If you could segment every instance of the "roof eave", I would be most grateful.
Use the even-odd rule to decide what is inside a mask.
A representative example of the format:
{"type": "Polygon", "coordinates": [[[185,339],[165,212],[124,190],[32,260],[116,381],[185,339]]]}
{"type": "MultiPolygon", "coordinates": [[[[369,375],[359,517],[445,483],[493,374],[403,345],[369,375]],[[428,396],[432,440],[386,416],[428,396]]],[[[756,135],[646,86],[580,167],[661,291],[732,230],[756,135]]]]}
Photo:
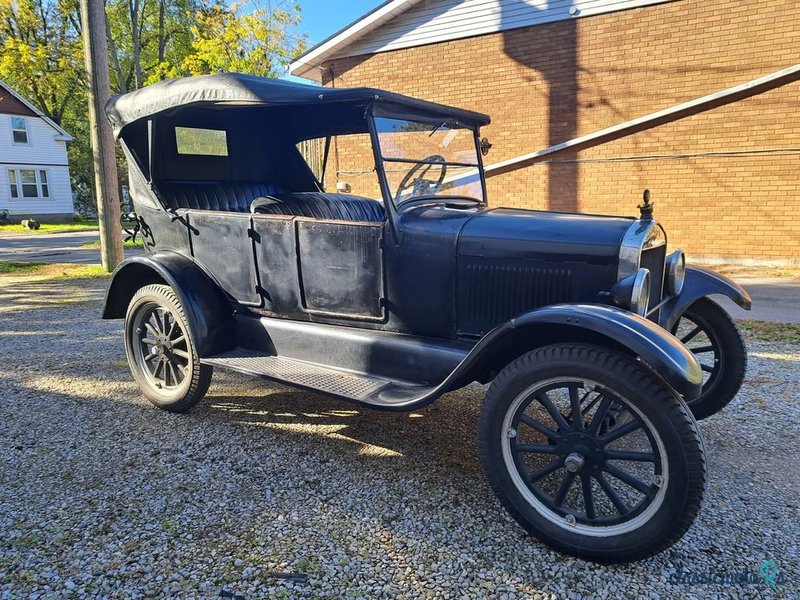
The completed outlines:
{"type": "Polygon", "coordinates": [[[289,66],[289,73],[296,76],[321,82],[321,73],[317,68],[326,60],[330,58],[352,43],[410,8],[422,0],[387,0],[387,1],[311,48],[294,60],[289,66]],[[315,74],[309,76],[309,72],[315,74]]]}
{"type": "Polygon", "coordinates": [[[57,134],[54,138],[58,141],[72,142],[74,138],[67,132],[48,117],[37,107],[20,94],[12,87],[0,78],[0,86],[7,90],[9,93],[31,110],[40,118],[44,120],[49,125],[56,130],[57,134]]]}

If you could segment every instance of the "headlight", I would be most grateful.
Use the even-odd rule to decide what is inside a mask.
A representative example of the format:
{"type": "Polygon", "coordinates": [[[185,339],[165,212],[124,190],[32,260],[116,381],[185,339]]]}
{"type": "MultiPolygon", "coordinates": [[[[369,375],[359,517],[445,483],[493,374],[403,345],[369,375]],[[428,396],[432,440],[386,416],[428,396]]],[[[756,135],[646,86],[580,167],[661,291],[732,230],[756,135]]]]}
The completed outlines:
{"type": "Polygon", "coordinates": [[[613,302],[619,306],[626,308],[642,316],[646,315],[648,310],[651,290],[651,278],[649,269],[644,268],[640,268],[637,272],[618,281],[611,289],[611,295],[613,302]]]}
{"type": "Polygon", "coordinates": [[[676,250],[666,259],[666,290],[668,295],[680,295],[684,284],[686,271],[685,264],[685,254],[680,250],[676,250]]]}

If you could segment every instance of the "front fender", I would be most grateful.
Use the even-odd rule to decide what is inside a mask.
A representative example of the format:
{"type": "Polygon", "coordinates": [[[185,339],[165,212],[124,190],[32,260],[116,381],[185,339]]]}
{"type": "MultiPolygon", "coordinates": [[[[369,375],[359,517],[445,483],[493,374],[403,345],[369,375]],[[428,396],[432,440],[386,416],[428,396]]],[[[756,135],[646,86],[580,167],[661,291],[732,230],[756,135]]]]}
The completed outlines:
{"type": "Polygon", "coordinates": [[[233,323],[231,306],[218,286],[195,264],[188,258],[175,252],[161,252],[156,254],[131,257],[119,264],[112,275],[106,294],[102,314],[103,319],[124,318],[132,296],[143,286],[154,283],[164,283],[170,286],[179,298],[186,315],[191,336],[200,357],[226,351],[233,346],[233,323]]]}
{"type": "Polygon", "coordinates": [[[495,328],[480,340],[456,370],[472,374],[481,369],[493,356],[501,355],[509,344],[519,345],[522,338],[528,350],[552,343],[580,341],[616,346],[641,359],[673,389],[688,399],[694,399],[699,395],[702,387],[702,372],[694,355],[672,335],[654,323],[634,313],[610,306],[589,304],[559,304],[531,311],[495,328]]]}
{"type": "Polygon", "coordinates": [[[748,292],[736,282],[727,277],[708,269],[697,267],[687,267],[685,283],[680,294],[670,299],[660,309],[659,324],[669,331],[683,314],[696,300],[712,294],[722,294],[727,296],[743,309],[750,310],[753,303],[748,292]]]}

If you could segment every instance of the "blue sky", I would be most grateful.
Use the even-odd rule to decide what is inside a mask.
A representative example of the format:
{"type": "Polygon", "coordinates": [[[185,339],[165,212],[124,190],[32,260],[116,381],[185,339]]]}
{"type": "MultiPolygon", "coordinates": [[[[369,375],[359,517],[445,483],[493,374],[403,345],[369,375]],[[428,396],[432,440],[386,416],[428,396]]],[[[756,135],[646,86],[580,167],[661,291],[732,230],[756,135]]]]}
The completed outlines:
{"type": "MultiPolygon", "coordinates": [[[[318,43],[381,4],[385,0],[301,0],[302,12],[302,22],[297,29],[308,34],[308,43],[309,47],[318,43]]],[[[308,83],[308,80],[298,79],[291,76],[286,77],[290,79],[308,83]]]]}
{"type": "Polygon", "coordinates": [[[382,3],[384,0],[301,0],[302,14],[303,18],[299,29],[308,33],[310,46],[318,43],[333,33],[344,27],[382,3]]]}

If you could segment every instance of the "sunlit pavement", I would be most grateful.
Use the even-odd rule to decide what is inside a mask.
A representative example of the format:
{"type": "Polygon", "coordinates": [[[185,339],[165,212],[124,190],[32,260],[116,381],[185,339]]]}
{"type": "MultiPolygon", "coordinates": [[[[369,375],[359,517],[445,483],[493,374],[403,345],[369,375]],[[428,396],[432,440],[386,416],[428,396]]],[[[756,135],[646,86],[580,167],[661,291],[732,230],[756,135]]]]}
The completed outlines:
{"type": "MultiPolygon", "coordinates": [[[[98,264],[100,260],[99,250],[95,248],[80,248],[82,244],[99,241],[99,233],[91,232],[77,232],[19,235],[0,234],[0,261],[58,263],[98,264]]],[[[125,257],[143,252],[140,250],[125,250],[125,257]]]]}

